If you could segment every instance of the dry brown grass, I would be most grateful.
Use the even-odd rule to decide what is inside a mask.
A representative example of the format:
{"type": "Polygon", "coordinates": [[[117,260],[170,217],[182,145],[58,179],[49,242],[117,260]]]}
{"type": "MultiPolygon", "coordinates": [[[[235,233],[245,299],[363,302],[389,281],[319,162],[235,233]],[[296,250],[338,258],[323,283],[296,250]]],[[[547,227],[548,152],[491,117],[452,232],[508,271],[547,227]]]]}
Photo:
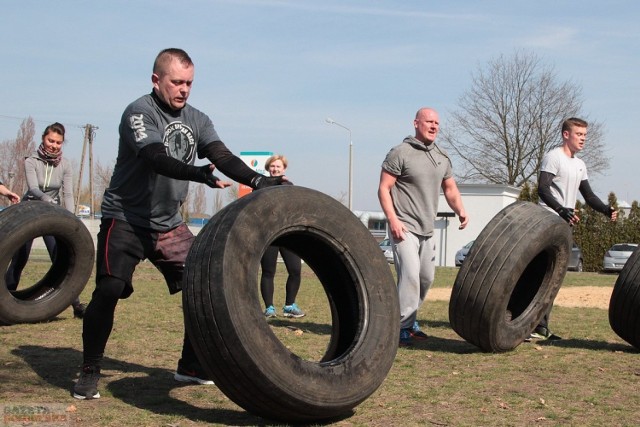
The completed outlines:
{"type": "MultiPolygon", "coordinates": [[[[339,426],[433,425],[437,426],[558,425],[640,425],[640,410],[638,352],[616,336],[609,327],[606,309],[554,307],[552,318],[553,331],[566,338],[561,341],[523,344],[510,353],[486,354],[459,338],[448,325],[448,302],[429,299],[418,314],[431,339],[410,349],[400,349],[393,367],[383,385],[351,415],[332,424],[339,426]]],[[[70,394],[81,360],[81,322],[72,318],[71,308],[48,323],[0,327],[0,404],[45,403],[66,405],[76,426],[160,426],[265,425],[265,421],[246,412],[228,399],[216,387],[186,386],[175,383],[172,377],[180,352],[183,327],[179,296],[168,296],[160,275],[147,262],[136,271],[134,296],[118,305],[114,332],[109,342],[100,388],[102,398],[94,401],[76,401],[70,394]]],[[[274,332],[293,351],[311,359],[318,358],[328,339],[329,321],[326,298],[314,275],[306,269],[298,303],[309,315],[303,319],[271,321],[274,332]]],[[[613,276],[570,275],[566,278],[575,286],[581,285],[610,287],[615,280],[613,276]]],[[[451,287],[457,269],[438,269],[436,288],[451,287]]],[[[282,278],[280,274],[275,301],[282,301],[282,278]]],[[[81,299],[88,301],[93,286],[91,281],[81,299]]]]}

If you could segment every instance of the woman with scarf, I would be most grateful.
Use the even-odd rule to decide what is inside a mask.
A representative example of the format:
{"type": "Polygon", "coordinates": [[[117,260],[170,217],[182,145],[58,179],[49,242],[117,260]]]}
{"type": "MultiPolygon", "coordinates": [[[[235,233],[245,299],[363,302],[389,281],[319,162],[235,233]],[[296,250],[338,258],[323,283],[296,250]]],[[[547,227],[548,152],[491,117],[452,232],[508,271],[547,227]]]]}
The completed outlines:
{"type": "MultiPolygon", "coordinates": [[[[63,125],[56,122],[46,127],[42,136],[42,141],[35,154],[25,159],[25,171],[28,190],[21,200],[26,201],[39,200],[64,206],[68,210],[74,213],[73,188],[72,184],[73,174],[71,164],[62,155],[62,146],[64,142],[65,130],[63,125]]],[[[29,241],[15,253],[5,276],[7,288],[12,291],[17,289],[22,272],[27,263],[33,241],[29,241]]],[[[52,236],[42,236],[52,261],[56,258],[56,239],[52,236]]],[[[83,318],[85,307],[77,298],[72,304],[74,317],[83,318]]]]}

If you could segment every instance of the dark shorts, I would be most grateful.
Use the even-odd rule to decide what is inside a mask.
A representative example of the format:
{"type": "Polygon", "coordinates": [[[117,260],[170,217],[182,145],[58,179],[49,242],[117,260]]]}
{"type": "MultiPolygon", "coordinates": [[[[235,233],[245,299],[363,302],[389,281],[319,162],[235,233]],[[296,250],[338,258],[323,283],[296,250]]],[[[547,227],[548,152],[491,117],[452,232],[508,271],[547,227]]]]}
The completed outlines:
{"type": "Polygon", "coordinates": [[[167,232],[157,232],[152,230],[134,226],[124,221],[108,218],[101,221],[97,244],[97,264],[96,282],[100,284],[100,277],[111,276],[123,280],[127,285],[120,298],[128,298],[133,291],[132,279],[135,268],[142,260],[147,259],[162,273],[171,294],[179,292],[182,288],[182,281],[185,261],[194,239],[193,235],[185,223],[167,232]]]}

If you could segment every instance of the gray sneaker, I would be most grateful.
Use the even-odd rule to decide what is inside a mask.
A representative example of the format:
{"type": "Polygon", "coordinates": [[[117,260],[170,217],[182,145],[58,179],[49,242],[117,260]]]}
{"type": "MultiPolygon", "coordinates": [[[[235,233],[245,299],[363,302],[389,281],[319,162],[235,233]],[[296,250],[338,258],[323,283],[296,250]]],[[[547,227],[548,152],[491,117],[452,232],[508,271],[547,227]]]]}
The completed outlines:
{"type": "Polygon", "coordinates": [[[83,365],[81,372],[80,377],[74,387],[73,393],[73,397],[80,400],[89,399],[97,399],[101,397],[97,389],[98,382],[100,377],[100,367],[96,365],[83,365]]]}

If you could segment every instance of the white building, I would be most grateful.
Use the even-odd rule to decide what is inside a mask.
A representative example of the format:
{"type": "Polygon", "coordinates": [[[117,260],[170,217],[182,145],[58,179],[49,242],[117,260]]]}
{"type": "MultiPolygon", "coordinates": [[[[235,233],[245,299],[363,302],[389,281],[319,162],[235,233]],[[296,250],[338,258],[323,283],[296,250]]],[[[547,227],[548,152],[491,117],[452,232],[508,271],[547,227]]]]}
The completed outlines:
{"type": "MultiPolygon", "coordinates": [[[[478,184],[458,184],[465,208],[469,216],[469,225],[463,230],[458,229],[459,221],[447,204],[442,193],[439,200],[439,213],[435,225],[435,238],[438,257],[437,262],[439,266],[455,266],[454,258],[456,251],[470,241],[475,239],[493,217],[502,209],[517,200],[521,189],[506,185],[478,184]]],[[[382,211],[353,211],[368,228],[374,237],[380,241],[387,235],[386,219],[382,211]]],[[[88,228],[95,242],[97,233],[99,229],[99,220],[95,219],[83,218],[82,220],[88,228]]],[[[44,248],[44,244],[40,239],[36,239],[33,247],[44,248]]],[[[197,235],[201,227],[189,226],[193,233],[197,235]]]]}
{"type": "MultiPolygon", "coordinates": [[[[520,193],[520,188],[506,185],[482,184],[458,184],[466,211],[469,217],[469,222],[465,230],[459,230],[459,221],[447,203],[441,192],[439,202],[438,218],[435,223],[435,231],[434,235],[438,257],[437,262],[439,266],[455,266],[454,260],[455,252],[470,241],[475,239],[493,217],[505,207],[516,201],[520,193]]],[[[355,211],[354,214],[371,230],[372,234],[380,240],[386,235],[386,220],[383,212],[367,212],[355,211]]]]}

